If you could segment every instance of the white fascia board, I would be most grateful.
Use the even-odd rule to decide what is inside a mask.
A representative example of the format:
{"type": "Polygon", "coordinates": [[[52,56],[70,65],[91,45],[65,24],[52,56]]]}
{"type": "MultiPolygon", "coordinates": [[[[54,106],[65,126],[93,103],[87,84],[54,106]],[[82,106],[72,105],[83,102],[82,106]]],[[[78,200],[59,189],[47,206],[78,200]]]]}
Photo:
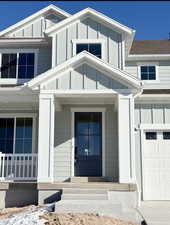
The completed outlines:
{"type": "Polygon", "coordinates": [[[68,60],[60,65],[59,65],[36,77],[24,85],[27,85],[32,88],[37,86],[45,82],[53,77],[54,74],[57,78],[60,74],[58,73],[61,73],[67,69],[75,65],[76,67],[82,63],[89,63],[89,65],[93,65],[94,66],[99,70],[101,70],[109,74],[113,79],[115,78],[120,81],[121,80],[122,80],[128,84],[128,83],[134,87],[138,89],[141,89],[142,87],[142,82],[137,78],[126,72],[119,69],[113,67],[109,64],[100,59],[93,55],[85,51],[84,51],[68,60]]]}
{"type": "Polygon", "coordinates": [[[52,35],[53,33],[58,31],[64,27],[69,25],[84,16],[93,16],[107,24],[111,29],[115,28],[121,32],[121,33],[124,32],[130,35],[133,33],[133,30],[125,26],[110,18],[101,13],[96,11],[96,10],[89,8],[87,8],[75,14],[61,22],[46,30],[45,33],[49,35],[52,35]]]}
{"type": "Polygon", "coordinates": [[[143,130],[157,130],[155,131],[161,130],[159,131],[164,130],[170,130],[170,124],[140,124],[140,129],[143,130]]]}
{"type": "Polygon", "coordinates": [[[50,10],[52,10],[67,18],[71,16],[70,14],[55,6],[51,4],[51,5],[48,6],[26,18],[11,26],[6,29],[4,29],[4,30],[0,32],[0,36],[2,36],[9,33],[10,32],[14,31],[15,29],[20,28],[20,27],[25,25],[26,24],[39,17],[50,10]]]}
{"type": "Polygon", "coordinates": [[[48,45],[51,43],[45,38],[29,38],[31,39],[27,38],[17,38],[13,39],[9,38],[3,38],[5,39],[0,39],[0,48],[1,46],[4,47],[4,45],[12,45],[16,44],[20,45],[24,44],[25,45],[48,45]]]}
{"type": "Polygon", "coordinates": [[[163,103],[170,103],[170,94],[143,94],[141,95],[135,99],[135,103],[138,104],[142,104],[146,103],[151,104],[158,103],[162,104],[163,103]]]}
{"type": "Polygon", "coordinates": [[[169,60],[170,58],[170,54],[145,54],[139,55],[135,54],[133,55],[129,55],[126,60],[126,61],[130,61],[143,60],[160,60],[158,59],[163,60],[169,60]]]}

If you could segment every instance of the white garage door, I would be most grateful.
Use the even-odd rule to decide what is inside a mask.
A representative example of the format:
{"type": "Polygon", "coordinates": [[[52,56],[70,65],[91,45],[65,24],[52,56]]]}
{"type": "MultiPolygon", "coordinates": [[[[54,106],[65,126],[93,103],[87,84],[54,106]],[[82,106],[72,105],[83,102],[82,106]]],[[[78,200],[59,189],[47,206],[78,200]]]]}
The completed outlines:
{"type": "Polygon", "coordinates": [[[144,138],[143,159],[143,196],[144,200],[170,200],[170,132],[164,131],[150,131],[152,132],[148,131],[144,133],[144,138]]]}

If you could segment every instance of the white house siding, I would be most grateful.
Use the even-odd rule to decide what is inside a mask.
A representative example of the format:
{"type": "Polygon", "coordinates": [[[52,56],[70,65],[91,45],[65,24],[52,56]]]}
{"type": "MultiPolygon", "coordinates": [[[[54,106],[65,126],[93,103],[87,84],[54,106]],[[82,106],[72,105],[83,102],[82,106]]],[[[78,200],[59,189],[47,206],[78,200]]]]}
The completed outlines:
{"type": "Polygon", "coordinates": [[[138,70],[136,62],[125,62],[125,71],[126,71],[136,77],[138,77],[138,70]]]}
{"type": "Polygon", "coordinates": [[[41,17],[33,21],[32,21],[21,27],[19,27],[14,31],[6,35],[6,36],[13,37],[18,37],[22,38],[25,37],[38,38],[45,37],[44,34],[45,29],[50,27],[59,22],[63,19],[62,18],[58,16],[55,16],[55,22],[51,20],[50,21],[50,16],[48,16],[48,20],[44,20],[44,17],[41,17]]]}
{"type": "Polygon", "coordinates": [[[109,77],[105,74],[97,70],[86,64],[84,64],[73,70],[68,71],[57,79],[51,81],[46,85],[46,89],[63,89],[61,90],[70,89],[76,90],[85,89],[89,89],[93,90],[98,89],[128,89],[128,87],[113,79],[109,77]]]}
{"type": "MultiPolygon", "coordinates": [[[[55,121],[54,150],[54,181],[63,181],[69,179],[71,175],[71,161],[72,157],[71,134],[71,107],[77,107],[77,105],[66,105],[61,112],[56,112],[55,121]]],[[[106,109],[105,126],[105,161],[106,159],[105,166],[106,176],[114,177],[116,182],[118,178],[118,159],[117,126],[117,114],[118,113],[114,112],[113,105],[105,105],[106,109]]],[[[83,107],[91,107],[90,105],[82,106],[83,107]]],[[[94,107],[100,107],[102,106],[93,106],[94,107]]]]}
{"type": "Polygon", "coordinates": [[[51,69],[51,47],[42,47],[44,48],[39,48],[38,60],[37,67],[38,67],[37,69],[37,73],[38,75],[50,69],[51,69]]]}
{"type": "Polygon", "coordinates": [[[154,88],[161,89],[165,89],[165,88],[169,89],[170,85],[170,77],[169,73],[170,69],[170,61],[147,60],[148,61],[132,61],[126,62],[126,65],[125,70],[135,76],[140,78],[140,74],[138,74],[138,68],[137,63],[139,63],[157,62],[158,64],[158,81],[154,82],[155,81],[147,83],[144,84],[144,88],[151,89],[156,89],[154,88]]]}
{"type": "Polygon", "coordinates": [[[90,18],[87,18],[79,22],[73,24],[67,27],[62,29],[62,31],[58,32],[56,35],[56,49],[57,47],[56,56],[57,54],[56,61],[56,65],[57,65],[67,60],[73,56],[73,47],[72,40],[75,39],[104,39],[105,41],[105,61],[116,67],[118,67],[119,63],[118,61],[119,55],[119,45],[121,42],[121,35],[104,26],[96,21],[95,21],[90,18]]]}
{"type": "MultiPolygon", "coordinates": [[[[138,128],[140,124],[165,124],[170,123],[170,104],[135,104],[135,128],[138,128]]],[[[142,188],[142,169],[141,165],[142,161],[141,152],[141,143],[140,130],[137,129],[136,133],[135,131],[135,139],[136,159],[136,173],[137,179],[140,189],[142,188]]]]}

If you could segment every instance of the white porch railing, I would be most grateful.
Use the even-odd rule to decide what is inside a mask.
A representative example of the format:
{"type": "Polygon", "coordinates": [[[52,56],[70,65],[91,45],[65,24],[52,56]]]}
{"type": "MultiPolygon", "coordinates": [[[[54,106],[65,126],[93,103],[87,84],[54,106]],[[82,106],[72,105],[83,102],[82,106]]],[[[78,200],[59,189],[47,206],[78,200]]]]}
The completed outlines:
{"type": "Polygon", "coordinates": [[[36,154],[4,154],[0,152],[0,180],[36,180],[37,178],[37,163],[38,155],[36,154]]]}

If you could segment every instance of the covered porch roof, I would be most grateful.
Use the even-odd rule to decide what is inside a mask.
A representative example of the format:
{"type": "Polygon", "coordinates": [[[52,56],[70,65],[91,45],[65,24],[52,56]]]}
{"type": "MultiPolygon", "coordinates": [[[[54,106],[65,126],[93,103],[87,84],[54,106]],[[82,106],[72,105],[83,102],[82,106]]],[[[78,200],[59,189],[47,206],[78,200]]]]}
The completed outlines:
{"type": "MultiPolygon", "coordinates": [[[[115,68],[97,57],[85,51],[84,51],[59,65],[36,77],[27,83],[25,83],[25,87],[27,87],[31,89],[32,90],[37,90],[41,89],[41,91],[46,89],[46,85],[50,82],[52,82],[56,79],[60,79],[61,77],[65,75],[66,72],[71,70],[75,70],[82,65],[86,64],[92,68],[97,69],[98,73],[102,72],[105,76],[106,77],[119,83],[119,87],[123,89],[123,93],[128,93],[130,92],[134,94],[141,92],[142,88],[142,83],[139,79],[128,73],[117,68],[115,68]]],[[[60,88],[60,90],[56,88],[51,88],[47,90],[45,91],[49,93],[51,90],[51,93],[59,94],[64,93],[68,95],[69,94],[76,94],[91,93],[96,92],[94,93],[100,92],[104,94],[109,93],[107,94],[114,93],[115,93],[114,88],[109,87],[107,86],[103,91],[90,88],[87,89],[89,90],[83,90],[83,88],[76,88],[76,90],[73,89],[75,88],[70,88],[70,90],[68,90],[60,88]]]]}

